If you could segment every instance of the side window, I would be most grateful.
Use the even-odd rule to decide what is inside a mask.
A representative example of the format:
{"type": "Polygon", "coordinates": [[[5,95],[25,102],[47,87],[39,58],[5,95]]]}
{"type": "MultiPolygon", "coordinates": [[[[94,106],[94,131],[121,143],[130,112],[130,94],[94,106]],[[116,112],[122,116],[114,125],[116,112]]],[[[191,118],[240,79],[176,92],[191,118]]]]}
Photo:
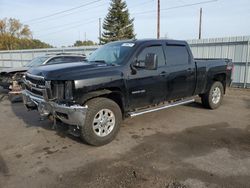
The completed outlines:
{"type": "Polygon", "coordinates": [[[65,57],[56,57],[54,58],[53,58],[46,63],[49,64],[54,64],[63,63],[65,61],[64,58],[65,57]]]}
{"type": "Polygon", "coordinates": [[[187,50],[185,46],[169,45],[167,45],[166,48],[166,53],[167,65],[184,65],[189,63],[189,55],[187,50]]]}
{"type": "Polygon", "coordinates": [[[145,67],[145,59],[147,54],[149,53],[153,53],[157,55],[158,59],[158,67],[166,65],[165,64],[165,58],[162,46],[149,46],[151,47],[147,47],[143,49],[140,53],[137,58],[138,65],[137,66],[141,67],[145,67]]]}
{"type": "Polygon", "coordinates": [[[77,62],[87,61],[86,60],[86,58],[84,57],[77,57],[77,62]]]}

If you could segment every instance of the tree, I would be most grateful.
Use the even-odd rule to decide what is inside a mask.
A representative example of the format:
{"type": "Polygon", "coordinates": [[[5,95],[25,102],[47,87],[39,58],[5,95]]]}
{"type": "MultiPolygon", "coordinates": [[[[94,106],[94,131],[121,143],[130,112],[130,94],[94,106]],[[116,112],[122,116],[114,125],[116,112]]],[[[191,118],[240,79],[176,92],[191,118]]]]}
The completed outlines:
{"type": "Polygon", "coordinates": [[[12,18],[6,19],[8,18],[3,18],[5,19],[0,19],[0,50],[5,50],[22,49],[41,48],[46,48],[53,47],[50,45],[45,43],[40,41],[41,40],[32,39],[32,33],[28,25],[25,25],[21,24],[19,20],[12,18]]]}
{"type": "Polygon", "coordinates": [[[29,49],[44,48],[50,48],[54,47],[49,44],[43,42],[37,39],[19,39],[18,41],[18,45],[19,44],[17,49],[29,49]]]}
{"type": "Polygon", "coordinates": [[[77,40],[74,44],[75,45],[72,45],[77,47],[78,46],[82,46],[82,41],[81,40],[77,40]]]}
{"type": "Polygon", "coordinates": [[[17,45],[17,39],[26,38],[31,38],[31,32],[28,26],[29,25],[24,25],[19,22],[19,20],[12,18],[9,19],[5,18],[1,20],[0,21],[0,31],[1,43],[1,47],[6,49],[8,50],[15,49],[17,45]]]}
{"type": "Polygon", "coordinates": [[[77,40],[74,44],[74,46],[88,46],[95,45],[97,44],[92,41],[90,40],[83,41],[77,40]]]}
{"type": "Polygon", "coordinates": [[[105,43],[118,40],[127,39],[131,39],[135,38],[133,20],[134,22],[134,18],[130,19],[129,12],[125,1],[121,0],[111,0],[109,11],[105,19],[104,20],[103,27],[104,31],[103,31],[101,39],[101,43],[105,43]]]}

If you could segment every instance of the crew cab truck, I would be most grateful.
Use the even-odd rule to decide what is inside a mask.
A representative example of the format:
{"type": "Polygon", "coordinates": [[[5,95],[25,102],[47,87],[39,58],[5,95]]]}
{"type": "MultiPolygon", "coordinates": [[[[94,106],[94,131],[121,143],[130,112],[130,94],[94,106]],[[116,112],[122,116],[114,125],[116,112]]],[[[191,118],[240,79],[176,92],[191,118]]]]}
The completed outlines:
{"type": "Polygon", "coordinates": [[[129,40],[109,43],[96,50],[85,62],[36,67],[29,70],[25,78],[25,89],[23,92],[23,99],[24,103],[28,109],[37,109],[42,116],[47,116],[54,120],[55,125],[58,121],[68,124],[80,133],[80,137],[89,144],[97,146],[106,144],[113,140],[119,130],[121,122],[125,117],[132,117],[178,105],[193,102],[195,96],[199,95],[204,106],[211,109],[216,109],[221,105],[222,99],[231,80],[231,74],[233,66],[231,61],[227,59],[194,59],[187,42],[174,40],[129,40]]]}

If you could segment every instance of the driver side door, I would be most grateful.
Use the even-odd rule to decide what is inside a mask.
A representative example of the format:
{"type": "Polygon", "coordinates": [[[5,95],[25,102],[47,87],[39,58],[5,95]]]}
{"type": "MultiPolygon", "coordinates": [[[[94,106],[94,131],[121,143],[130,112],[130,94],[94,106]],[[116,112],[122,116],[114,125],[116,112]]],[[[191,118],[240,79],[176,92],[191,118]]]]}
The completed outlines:
{"type": "Polygon", "coordinates": [[[134,66],[136,73],[130,74],[127,80],[127,84],[129,101],[129,106],[131,110],[138,108],[147,107],[145,106],[156,104],[165,100],[166,88],[166,77],[165,72],[166,64],[166,60],[163,48],[161,44],[156,44],[148,46],[144,46],[136,56],[136,59],[133,61],[140,65],[134,66]],[[156,70],[147,70],[144,65],[145,59],[148,53],[156,54],[158,61],[158,65],[156,70]]]}

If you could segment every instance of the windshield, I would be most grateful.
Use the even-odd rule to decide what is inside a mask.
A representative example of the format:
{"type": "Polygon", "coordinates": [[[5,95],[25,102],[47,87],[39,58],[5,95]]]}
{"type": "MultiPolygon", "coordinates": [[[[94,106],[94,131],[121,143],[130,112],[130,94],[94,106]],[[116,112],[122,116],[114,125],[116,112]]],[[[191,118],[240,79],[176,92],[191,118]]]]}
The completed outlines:
{"type": "Polygon", "coordinates": [[[48,57],[37,57],[33,59],[32,60],[24,66],[29,67],[39,66],[42,65],[45,61],[46,59],[47,61],[48,57]]]}
{"type": "Polygon", "coordinates": [[[136,43],[124,42],[116,42],[114,43],[110,43],[103,46],[92,53],[88,59],[88,61],[93,62],[103,62],[109,64],[121,64],[126,57],[131,53],[135,44],[136,43]]]}

